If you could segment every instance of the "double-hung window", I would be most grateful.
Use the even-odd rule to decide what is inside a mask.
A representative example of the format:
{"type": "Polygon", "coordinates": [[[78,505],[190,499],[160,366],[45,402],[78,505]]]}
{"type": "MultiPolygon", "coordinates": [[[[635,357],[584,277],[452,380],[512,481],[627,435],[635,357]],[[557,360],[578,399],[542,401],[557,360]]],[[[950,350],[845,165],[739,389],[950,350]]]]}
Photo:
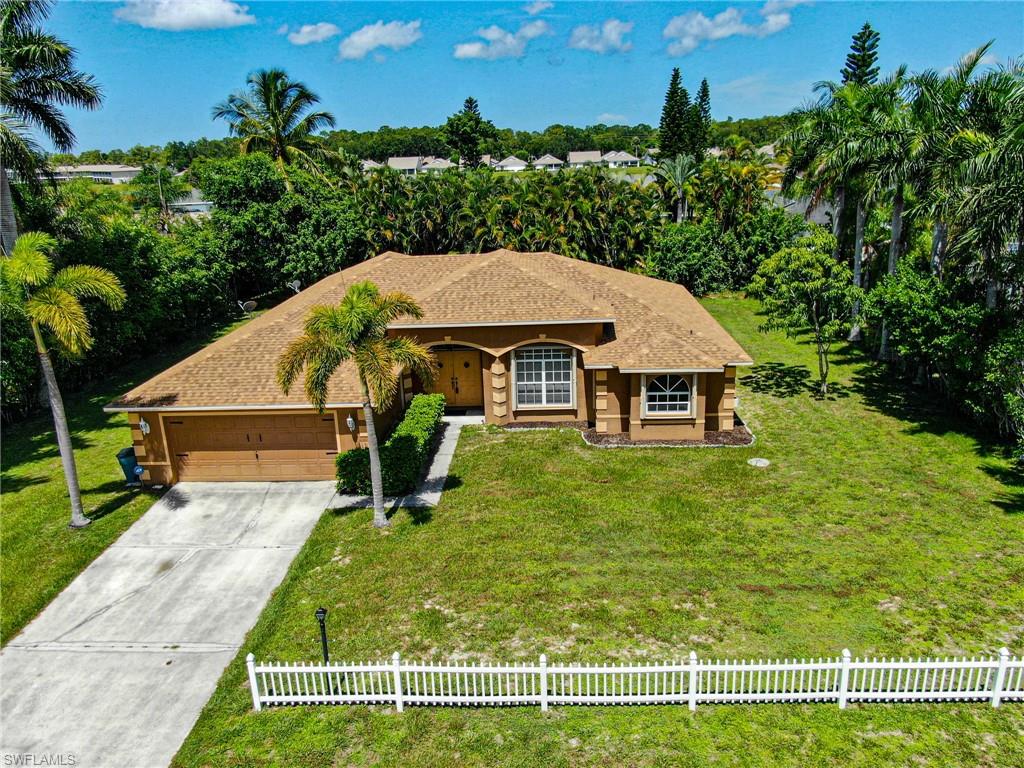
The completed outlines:
{"type": "Polygon", "coordinates": [[[546,346],[531,346],[518,349],[513,352],[513,367],[515,387],[515,402],[517,410],[541,407],[574,407],[575,351],[566,347],[546,346]]]}
{"type": "Polygon", "coordinates": [[[692,414],[692,398],[693,394],[690,377],[677,374],[664,374],[645,377],[644,394],[644,413],[648,416],[687,416],[692,414]]]}

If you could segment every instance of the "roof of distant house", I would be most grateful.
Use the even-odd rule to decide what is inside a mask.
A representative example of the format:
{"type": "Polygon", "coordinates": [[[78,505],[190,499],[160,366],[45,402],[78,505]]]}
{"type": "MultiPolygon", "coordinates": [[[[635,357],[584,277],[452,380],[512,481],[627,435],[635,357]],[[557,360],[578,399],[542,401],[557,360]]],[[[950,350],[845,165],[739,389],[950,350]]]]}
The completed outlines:
{"type": "MultiPolygon", "coordinates": [[[[383,292],[402,291],[412,294],[424,313],[421,319],[403,318],[391,327],[413,335],[419,326],[437,327],[509,324],[611,323],[615,334],[584,354],[585,367],[614,367],[629,371],[719,370],[728,365],[749,364],[752,359],[684,287],[641,275],[550,253],[522,253],[498,249],[488,253],[417,256],[388,252],[329,276],[122,396],[111,405],[116,408],[173,407],[217,407],[227,403],[250,406],[304,404],[308,401],[300,385],[284,396],[277,385],[275,371],[280,352],[302,332],[304,320],[312,306],[338,303],[353,283],[370,280],[383,292]]],[[[328,403],[361,402],[359,380],[352,362],[345,362],[329,380],[328,403]]]]}
{"type": "Polygon", "coordinates": [[[61,165],[55,166],[52,170],[56,173],[72,173],[77,172],[81,173],[130,172],[141,172],[141,167],[122,164],[82,164],[78,165],[61,165]]]}
{"type": "Polygon", "coordinates": [[[499,168],[518,167],[524,167],[528,164],[523,160],[513,155],[511,155],[502,160],[495,165],[499,168]]]}
{"type": "Polygon", "coordinates": [[[458,167],[457,165],[445,158],[438,157],[423,161],[422,168],[426,170],[444,170],[458,167]]]}
{"type": "Polygon", "coordinates": [[[386,164],[391,168],[397,170],[415,170],[419,169],[424,161],[430,158],[424,158],[420,156],[409,156],[405,157],[389,157],[386,164]]]}
{"type": "Polygon", "coordinates": [[[591,163],[601,163],[601,153],[597,150],[587,151],[570,151],[568,154],[568,163],[572,164],[591,163]]]}
{"type": "Polygon", "coordinates": [[[607,162],[639,162],[639,158],[627,152],[619,150],[615,150],[605,153],[601,158],[601,160],[607,162]]]}
{"type": "Polygon", "coordinates": [[[371,159],[365,159],[360,161],[363,170],[368,170],[383,167],[381,163],[371,159]]]}
{"type": "Polygon", "coordinates": [[[550,154],[546,154],[532,161],[533,166],[558,165],[562,165],[564,161],[550,154]]]}

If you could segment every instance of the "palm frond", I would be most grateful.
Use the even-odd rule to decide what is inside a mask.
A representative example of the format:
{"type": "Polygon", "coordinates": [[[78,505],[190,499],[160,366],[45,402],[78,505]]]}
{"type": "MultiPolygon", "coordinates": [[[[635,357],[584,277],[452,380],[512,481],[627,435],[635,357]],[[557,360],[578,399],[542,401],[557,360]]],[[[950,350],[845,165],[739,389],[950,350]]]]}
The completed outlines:
{"type": "Polygon", "coordinates": [[[63,290],[77,298],[97,298],[113,310],[123,308],[126,298],[126,293],[118,278],[111,272],[103,268],[90,265],[73,265],[61,269],[53,278],[50,285],[63,290]]]}
{"type": "Polygon", "coordinates": [[[27,232],[22,234],[15,243],[10,256],[3,259],[4,270],[6,279],[25,286],[32,287],[44,284],[52,272],[51,254],[55,251],[57,243],[54,237],[46,233],[36,232],[27,232]]]}
{"type": "Polygon", "coordinates": [[[45,286],[29,297],[25,304],[25,312],[31,320],[51,333],[57,341],[61,352],[70,357],[78,357],[92,346],[92,338],[87,317],[78,299],[66,291],[53,286],[45,286]]]}

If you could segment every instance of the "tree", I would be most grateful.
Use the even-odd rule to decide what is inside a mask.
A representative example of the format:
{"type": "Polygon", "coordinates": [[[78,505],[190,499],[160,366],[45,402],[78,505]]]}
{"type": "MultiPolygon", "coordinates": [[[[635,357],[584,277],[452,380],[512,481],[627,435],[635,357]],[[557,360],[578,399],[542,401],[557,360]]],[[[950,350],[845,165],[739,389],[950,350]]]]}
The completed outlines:
{"type": "Polygon", "coordinates": [[[471,96],[465,100],[462,110],[449,117],[442,129],[444,139],[458,154],[468,167],[479,167],[483,148],[483,142],[495,139],[497,132],[492,122],[482,119],[477,100],[471,96]]]}
{"type": "Polygon", "coordinates": [[[663,181],[667,191],[671,193],[676,202],[676,209],[675,222],[680,223],[688,216],[687,203],[687,198],[691,191],[692,182],[697,176],[700,170],[700,164],[691,155],[679,155],[672,158],[666,158],[660,162],[655,172],[663,181]]]}
{"type": "Polygon", "coordinates": [[[240,148],[241,154],[264,152],[274,160],[290,192],[292,186],[285,166],[294,164],[319,175],[324,175],[320,165],[334,157],[334,153],[317,134],[335,125],[335,117],[327,111],[311,111],[320,101],[319,97],[300,81],[292,81],[284,71],[279,69],[260,70],[251,74],[247,80],[247,89],[234,93],[212,109],[213,120],[223,119],[228,123],[231,134],[241,138],[240,148]]]}
{"type": "Polygon", "coordinates": [[[59,152],[71,152],[76,138],[60,106],[69,106],[81,109],[96,109],[101,103],[101,92],[93,77],[74,68],[75,50],[62,40],[43,31],[37,24],[47,17],[52,7],[52,0],[0,0],[0,138],[0,249],[9,254],[16,237],[16,226],[6,169],[14,170],[22,180],[31,184],[36,182],[38,171],[46,164],[30,131],[38,130],[47,136],[59,152]]]}
{"type": "Polygon", "coordinates": [[[880,37],[879,33],[873,29],[869,23],[865,22],[861,30],[853,36],[850,52],[847,56],[845,66],[841,69],[842,84],[851,83],[861,86],[874,84],[878,79],[879,69],[876,65],[878,55],[877,50],[880,37]]]}
{"type": "Polygon", "coordinates": [[[710,101],[710,89],[706,78],[701,81],[694,107],[696,119],[695,123],[693,153],[695,158],[702,159],[710,146],[712,123],[710,101]]]}
{"type": "Polygon", "coordinates": [[[366,424],[374,507],[374,525],[379,528],[389,525],[384,509],[380,460],[373,411],[382,411],[391,404],[398,390],[400,370],[410,368],[424,381],[431,382],[436,374],[436,364],[431,352],[408,337],[388,337],[387,326],[400,317],[421,318],[423,313],[413,298],[401,291],[382,295],[374,283],[366,281],[351,285],[338,306],[319,305],[310,309],[305,321],[302,334],[288,345],[278,361],[277,376],[280,387],[287,394],[299,375],[305,372],[304,390],[312,405],[321,413],[326,405],[330,378],[344,362],[353,362],[358,375],[366,424]]]}
{"type": "Polygon", "coordinates": [[[663,107],[659,129],[659,152],[661,156],[670,158],[689,153],[688,128],[690,113],[690,101],[688,93],[681,83],[681,76],[679,68],[673,68],[663,107]]]}
{"type": "Polygon", "coordinates": [[[118,279],[106,269],[88,265],[72,265],[53,273],[52,256],[57,241],[48,234],[27,231],[17,240],[11,254],[2,256],[0,278],[0,299],[6,313],[23,318],[30,327],[46,386],[71,504],[71,528],[82,528],[91,522],[84,514],[69,428],[47,343],[48,337],[65,356],[79,357],[91,348],[93,341],[89,321],[80,302],[84,298],[95,298],[115,309],[123,306],[126,296],[118,279]]]}
{"type": "Polygon", "coordinates": [[[751,282],[749,294],[760,300],[767,318],[760,330],[782,330],[791,337],[810,327],[817,351],[819,377],[819,390],[822,395],[828,394],[829,357],[831,345],[849,323],[853,305],[861,290],[852,285],[850,269],[832,257],[833,237],[818,227],[810,234],[791,247],[784,248],[763,262],[751,282]]]}
{"type": "Polygon", "coordinates": [[[185,177],[177,176],[166,166],[148,164],[143,166],[141,171],[129,184],[133,203],[140,208],[157,211],[160,229],[165,232],[169,230],[171,216],[170,205],[188,196],[191,188],[185,177]]]}

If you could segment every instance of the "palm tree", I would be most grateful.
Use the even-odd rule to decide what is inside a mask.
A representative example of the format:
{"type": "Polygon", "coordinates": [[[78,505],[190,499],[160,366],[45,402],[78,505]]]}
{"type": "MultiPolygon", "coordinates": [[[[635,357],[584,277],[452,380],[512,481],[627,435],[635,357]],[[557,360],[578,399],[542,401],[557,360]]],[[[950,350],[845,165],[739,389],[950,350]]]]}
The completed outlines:
{"type": "Polygon", "coordinates": [[[99,267],[88,265],[70,265],[54,273],[52,257],[57,241],[47,233],[27,232],[17,240],[10,255],[4,255],[0,261],[0,296],[4,309],[27,320],[35,342],[53,416],[56,435],[71,503],[71,528],[82,528],[91,522],[83,513],[79,484],[68,423],[46,341],[47,336],[63,354],[73,358],[81,356],[92,346],[93,341],[88,320],[80,301],[84,298],[96,298],[115,310],[125,302],[125,293],[119,281],[111,272],[99,267]]]}
{"type": "Polygon", "coordinates": [[[654,172],[664,181],[666,186],[675,196],[676,204],[676,223],[681,223],[688,214],[688,196],[691,190],[691,184],[698,174],[700,169],[700,164],[690,155],[678,155],[674,158],[668,159],[661,162],[654,172]]]}
{"type": "Polygon", "coordinates": [[[363,410],[366,424],[374,508],[374,525],[379,528],[389,524],[384,510],[380,462],[373,410],[382,411],[390,405],[398,389],[400,370],[410,368],[425,382],[433,381],[437,366],[430,351],[409,338],[388,336],[388,325],[402,317],[421,318],[422,310],[410,295],[400,292],[392,292],[382,295],[374,283],[366,281],[351,285],[338,306],[320,305],[311,308],[304,323],[303,333],[287,346],[278,361],[277,378],[282,390],[286,395],[300,374],[305,371],[304,389],[311,404],[321,413],[326,405],[330,378],[344,362],[354,362],[360,383],[363,410]]]}
{"type": "Polygon", "coordinates": [[[269,154],[278,166],[284,178],[288,189],[293,189],[285,167],[290,164],[296,164],[318,175],[322,175],[320,164],[335,157],[335,153],[326,146],[318,133],[335,125],[335,117],[327,111],[311,111],[321,100],[303,83],[291,80],[282,69],[270,69],[253,72],[247,79],[247,89],[235,93],[213,108],[212,117],[228,121],[230,133],[241,138],[240,150],[243,155],[261,151],[269,154]]]}
{"type": "Polygon", "coordinates": [[[0,246],[5,254],[10,252],[17,233],[6,169],[12,169],[26,183],[36,183],[38,172],[45,164],[41,150],[30,133],[34,128],[43,132],[59,152],[70,152],[76,138],[60,106],[94,109],[100,105],[101,93],[92,77],[74,69],[75,50],[66,43],[40,29],[38,23],[49,15],[52,0],[0,0],[0,117],[0,246]]]}

